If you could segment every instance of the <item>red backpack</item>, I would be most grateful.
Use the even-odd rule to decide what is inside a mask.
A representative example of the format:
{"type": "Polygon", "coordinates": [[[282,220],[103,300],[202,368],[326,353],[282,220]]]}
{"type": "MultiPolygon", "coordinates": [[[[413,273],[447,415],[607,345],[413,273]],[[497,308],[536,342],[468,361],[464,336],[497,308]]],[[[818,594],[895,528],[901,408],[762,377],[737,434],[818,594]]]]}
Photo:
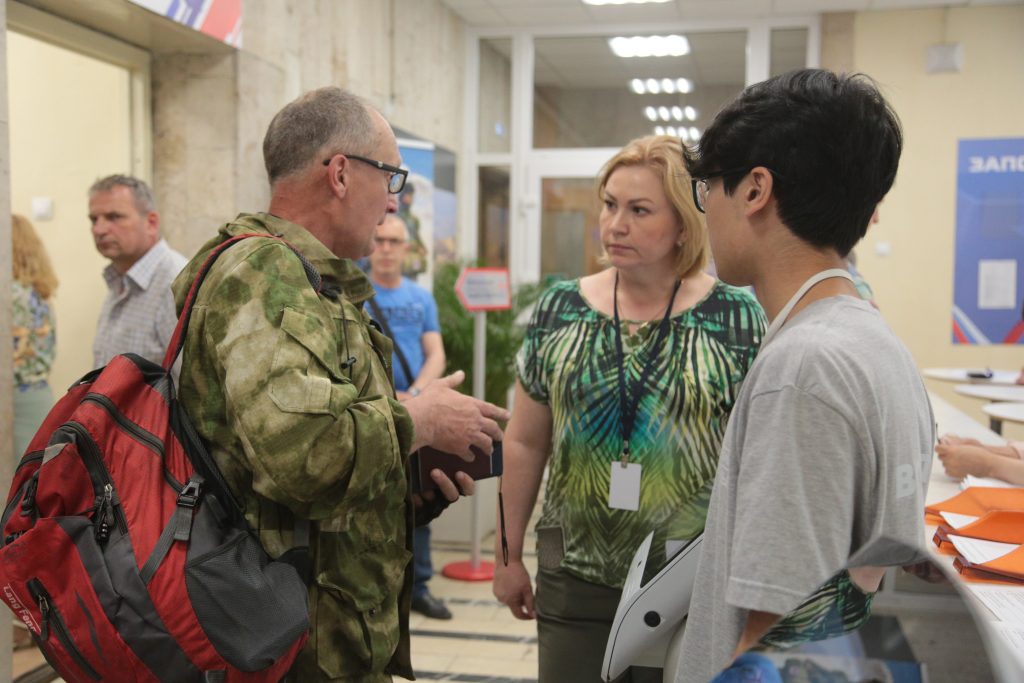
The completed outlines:
{"type": "MultiPolygon", "coordinates": [[[[248,683],[279,682],[308,638],[307,588],[294,565],[270,559],[241,513],[240,507],[175,397],[170,369],[180,352],[197,290],[216,257],[234,242],[254,235],[241,235],[224,242],[211,252],[193,283],[161,367],[134,354],[122,354],[78,381],[49,413],[18,466],[0,524],[0,593],[17,618],[26,624],[49,663],[68,681],[248,683]]],[[[319,288],[320,276],[300,255],[314,288],[319,288]]]]}

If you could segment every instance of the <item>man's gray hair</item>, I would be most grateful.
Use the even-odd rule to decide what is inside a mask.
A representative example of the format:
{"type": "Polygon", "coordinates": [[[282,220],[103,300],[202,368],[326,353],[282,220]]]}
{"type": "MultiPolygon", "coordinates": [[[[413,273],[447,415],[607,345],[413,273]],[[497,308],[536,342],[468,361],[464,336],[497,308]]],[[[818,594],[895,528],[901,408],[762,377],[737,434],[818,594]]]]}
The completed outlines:
{"type": "Polygon", "coordinates": [[[143,215],[156,211],[156,203],[151,188],[142,180],[132,176],[120,174],[113,174],[95,181],[88,192],[90,198],[100,192],[108,192],[119,186],[128,188],[132,193],[135,206],[138,212],[143,215]]]}
{"type": "Polygon", "coordinates": [[[264,159],[269,181],[273,185],[279,180],[307,167],[311,163],[322,163],[322,156],[340,153],[351,154],[366,154],[376,143],[376,133],[368,105],[359,97],[338,87],[330,86],[311,91],[285,106],[271,121],[263,142],[264,159]]]}

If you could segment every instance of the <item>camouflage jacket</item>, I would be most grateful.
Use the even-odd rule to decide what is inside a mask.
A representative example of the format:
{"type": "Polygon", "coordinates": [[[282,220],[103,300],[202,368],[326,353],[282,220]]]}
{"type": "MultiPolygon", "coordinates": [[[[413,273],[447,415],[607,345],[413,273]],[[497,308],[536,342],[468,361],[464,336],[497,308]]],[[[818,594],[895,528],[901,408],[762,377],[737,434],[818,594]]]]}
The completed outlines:
{"type": "Polygon", "coordinates": [[[412,508],[408,501],[405,459],[413,438],[413,424],[406,410],[395,400],[391,380],[392,342],[371,325],[361,303],[374,294],[371,284],[353,262],[337,258],[304,228],[267,214],[241,214],[200,250],[173,285],[178,310],[207,252],[230,235],[255,232],[278,234],[300,251],[341,294],[334,299],[313,291],[298,257],[281,241],[251,238],[232,246],[219,257],[198,294],[183,350],[180,384],[180,400],[245,509],[245,514],[271,556],[277,557],[292,547],[293,514],[312,519],[310,544],[314,574],[309,591],[311,635],[288,680],[389,682],[391,673],[411,678],[408,625],[411,585],[412,508]]]}

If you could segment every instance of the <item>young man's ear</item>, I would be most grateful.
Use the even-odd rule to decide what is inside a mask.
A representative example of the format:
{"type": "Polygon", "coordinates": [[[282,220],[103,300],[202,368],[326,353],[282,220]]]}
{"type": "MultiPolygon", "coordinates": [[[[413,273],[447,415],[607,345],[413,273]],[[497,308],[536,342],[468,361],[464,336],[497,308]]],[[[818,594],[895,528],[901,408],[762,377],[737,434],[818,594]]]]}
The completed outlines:
{"type": "Polygon", "coordinates": [[[762,166],[753,167],[741,184],[742,195],[746,215],[750,216],[764,209],[773,197],[774,183],[774,177],[768,169],[762,166]]]}

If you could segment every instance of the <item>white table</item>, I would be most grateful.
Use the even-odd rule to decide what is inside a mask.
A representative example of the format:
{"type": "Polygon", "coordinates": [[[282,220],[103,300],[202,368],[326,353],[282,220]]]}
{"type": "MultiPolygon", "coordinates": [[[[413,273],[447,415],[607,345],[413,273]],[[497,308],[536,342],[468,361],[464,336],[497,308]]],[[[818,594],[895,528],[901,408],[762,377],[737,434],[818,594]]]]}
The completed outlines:
{"type": "Polygon", "coordinates": [[[1024,403],[1024,386],[1015,386],[980,384],[965,384],[955,386],[954,389],[958,394],[994,402],[1024,403]]]}
{"type": "Polygon", "coordinates": [[[1014,385],[1021,372],[1010,370],[993,370],[993,375],[990,379],[972,378],[967,375],[969,370],[981,370],[985,368],[925,368],[920,373],[926,378],[950,382],[993,385],[1014,385]]]}
{"type": "MultiPolygon", "coordinates": [[[[994,666],[998,667],[1002,675],[1001,681],[1024,681],[1024,664],[991,627],[998,619],[968,590],[967,585],[952,566],[953,557],[939,553],[932,540],[935,530],[935,526],[927,526],[925,530],[927,547],[934,563],[946,570],[946,574],[966,600],[970,602],[975,614],[991,617],[987,622],[983,618],[979,628],[983,628],[982,636],[990,646],[990,653],[994,666]]],[[[985,444],[1000,445],[1005,444],[1005,439],[934,394],[929,394],[939,434],[952,433],[965,438],[974,438],[985,444]]],[[[939,502],[955,495],[960,491],[959,482],[945,474],[941,461],[935,455],[926,496],[927,504],[939,502]]],[[[993,404],[985,409],[1013,404],[993,404]]]]}
{"type": "Polygon", "coordinates": [[[1005,421],[1024,424],[1024,402],[1021,403],[994,403],[987,405],[982,408],[985,413],[989,415],[993,431],[1001,434],[1002,424],[1005,421]]]}

